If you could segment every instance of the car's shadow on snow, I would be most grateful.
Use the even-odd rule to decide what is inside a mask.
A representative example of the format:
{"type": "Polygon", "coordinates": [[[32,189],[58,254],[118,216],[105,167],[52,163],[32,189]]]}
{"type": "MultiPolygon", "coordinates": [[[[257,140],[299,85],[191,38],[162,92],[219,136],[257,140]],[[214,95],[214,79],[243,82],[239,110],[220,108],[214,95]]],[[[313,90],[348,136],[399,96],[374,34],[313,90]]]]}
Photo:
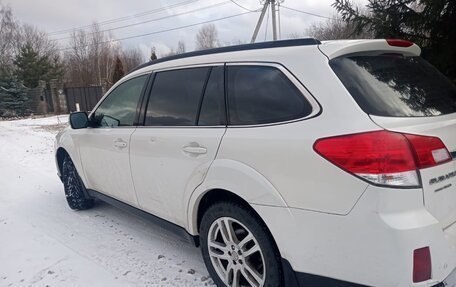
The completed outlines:
{"type": "Polygon", "coordinates": [[[68,209],[67,216],[72,217],[71,230],[71,238],[76,239],[69,243],[72,248],[98,262],[105,267],[116,272],[121,279],[128,280],[137,285],[156,285],[158,281],[160,286],[212,286],[213,283],[208,274],[203,262],[200,250],[181,237],[163,228],[157,224],[122,209],[99,200],[98,199],[92,209],[80,211],[72,211],[68,209]]]}

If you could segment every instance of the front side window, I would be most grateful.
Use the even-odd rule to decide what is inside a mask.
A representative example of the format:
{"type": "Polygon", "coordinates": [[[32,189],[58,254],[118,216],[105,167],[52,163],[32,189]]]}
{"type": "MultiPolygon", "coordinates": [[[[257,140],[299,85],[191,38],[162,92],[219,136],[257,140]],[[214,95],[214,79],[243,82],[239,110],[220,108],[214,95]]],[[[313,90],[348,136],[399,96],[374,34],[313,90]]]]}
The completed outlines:
{"type": "Polygon", "coordinates": [[[312,107],[295,85],[277,68],[268,66],[229,66],[227,71],[229,116],[231,125],[252,125],[274,123],[292,120],[302,118],[308,116],[312,111],[312,107]]]}
{"type": "Polygon", "coordinates": [[[147,126],[194,126],[197,122],[197,115],[200,101],[208,75],[210,68],[205,67],[203,68],[192,68],[160,72],[156,74],[148,103],[145,124],[147,126]]]}
{"type": "Polygon", "coordinates": [[[94,113],[91,118],[91,126],[96,127],[106,127],[129,126],[133,126],[135,120],[137,108],[143,87],[147,80],[148,76],[144,75],[127,81],[121,84],[116,88],[107,96],[94,113]]]}

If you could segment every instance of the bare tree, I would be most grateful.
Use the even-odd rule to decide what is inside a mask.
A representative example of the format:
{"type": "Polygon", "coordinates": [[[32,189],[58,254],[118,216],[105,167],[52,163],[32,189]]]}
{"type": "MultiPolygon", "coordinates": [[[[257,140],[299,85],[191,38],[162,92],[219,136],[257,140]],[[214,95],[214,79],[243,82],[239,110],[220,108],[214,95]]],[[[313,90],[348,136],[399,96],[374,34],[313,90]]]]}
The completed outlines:
{"type": "Polygon", "coordinates": [[[179,40],[178,43],[176,51],[176,54],[181,54],[186,52],[186,48],[185,43],[181,40],[179,40]]]}
{"type": "Polygon", "coordinates": [[[51,40],[46,32],[40,30],[36,27],[28,24],[22,24],[18,30],[18,35],[15,40],[17,40],[15,44],[17,51],[22,47],[27,44],[31,46],[40,56],[47,56],[51,58],[54,56],[59,54],[58,50],[59,48],[56,41],[51,40]]]}
{"type": "Polygon", "coordinates": [[[109,40],[111,36],[104,33],[97,24],[94,24],[90,32],[79,30],[73,32],[69,44],[69,51],[65,53],[66,71],[66,79],[72,86],[87,85],[101,85],[106,84],[110,86],[116,58],[121,54],[121,50],[118,44],[109,40]]]}
{"type": "Polygon", "coordinates": [[[16,37],[18,30],[18,25],[15,20],[13,16],[11,8],[0,3],[0,68],[5,69],[11,66],[13,57],[15,51],[14,38],[16,37]]]}
{"type": "Polygon", "coordinates": [[[85,85],[90,82],[89,51],[89,40],[86,32],[82,30],[76,31],[76,30],[72,32],[68,50],[65,54],[66,66],[66,77],[67,81],[74,85],[85,85]]]}
{"type": "Polygon", "coordinates": [[[320,40],[325,40],[348,39],[369,39],[374,37],[374,35],[366,29],[363,30],[359,33],[356,31],[355,26],[351,23],[344,21],[339,16],[334,18],[330,18],[325,21],[312,24],[305,32],[306,35],[313,37],[320,40]]]}
{"type": "Polygon", "coordinates": [[[139,48],[130,48],[128,49],[124,49],[122,52],[121,59],[123,63],[124,71],[128,72],[144,62],[145,60],[144,56],[139,48]]]}
{"type": "Polygon", "coordinates": [[[203,26],[202,26],[198,32],[196,36],[196,50],[201,50],[219,47],[220,45],[218,38],[218,32],[215,25],[213,24],[207,24],[203,26]]]}
{"type": "Polygon", "coordinates": [[[179,40],[176,49],[172,47],[171,47],[169,52],[164,55],[165,57],[167,56],[171,56],[179,54],[185,53],[186,51],[185,43],[181,40],[179,40]]]}

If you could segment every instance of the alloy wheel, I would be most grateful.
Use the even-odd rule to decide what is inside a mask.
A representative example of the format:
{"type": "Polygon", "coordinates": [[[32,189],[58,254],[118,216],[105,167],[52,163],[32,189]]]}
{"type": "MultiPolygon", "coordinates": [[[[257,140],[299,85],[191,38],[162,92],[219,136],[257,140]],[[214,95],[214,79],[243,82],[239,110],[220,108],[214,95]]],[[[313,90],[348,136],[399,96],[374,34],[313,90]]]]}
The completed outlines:
{"type": "Polygon", "coordinates": [[[266,272],[263,253],[259,244],[252,232],[236,219],[229,217],[221,217],[214,221],[209,229],[208,248],[209,254],[213,267],[226,286],[235,287],[243,287],[245,286],[258,287],[264,286],[266,276],[266,272]]]}

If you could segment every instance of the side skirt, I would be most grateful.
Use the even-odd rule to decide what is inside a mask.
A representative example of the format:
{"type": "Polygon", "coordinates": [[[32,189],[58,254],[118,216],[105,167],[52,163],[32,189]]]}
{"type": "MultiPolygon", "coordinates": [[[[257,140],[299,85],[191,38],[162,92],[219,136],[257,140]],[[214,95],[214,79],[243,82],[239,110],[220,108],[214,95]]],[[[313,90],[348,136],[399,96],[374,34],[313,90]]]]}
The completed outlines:
{"type": "Polygon", "coordinates": [[[126,211],[136,216],[143,218],[156,224],[178,236],[181,237],[196,247],[200,246],[199,245],[199,236],[194,236],[190,234],[182,227],[137,208],[94,190],[87,189],[88,194],[93,198],[97,198],[105,202],[118,208],[126,211]]]}

